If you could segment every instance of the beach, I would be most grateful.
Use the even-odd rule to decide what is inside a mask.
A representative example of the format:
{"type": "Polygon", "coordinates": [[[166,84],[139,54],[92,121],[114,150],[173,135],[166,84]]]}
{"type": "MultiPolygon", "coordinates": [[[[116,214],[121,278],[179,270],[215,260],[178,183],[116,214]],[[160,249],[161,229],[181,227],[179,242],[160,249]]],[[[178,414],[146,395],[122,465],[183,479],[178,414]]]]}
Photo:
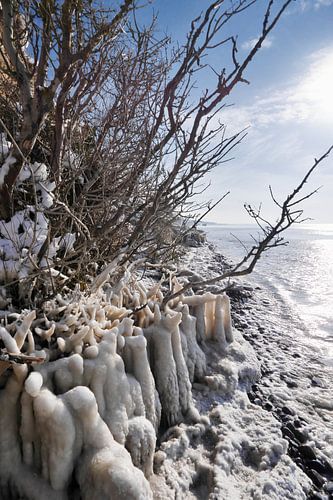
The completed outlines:
{"type": "MultiPolygon", "coordinates": [[[[332,497],[333,477],[332,461],[333,451],[332,403],[330,392],[332,377],[329,336],[327,331],[322,332],[321,325],[325,324],[325,317],[317,315],[318,331],[314,331],[313,324],[304,322],[313,312],[313,308],[307,311],[309,315],[304,318],[290,301],[285,300],[286,294],[277,294],[272,284],[280,285],[274,274],[278,275],[279,270],[273,268],[273,277],[269,283],[270,275],[267,271],[271,256],[267,256],[267,262],[263,264],[264,269],[243,281],[234,281],[233,286],[229,292],[232,300],[232,314],[234,325],[252,347],[260,363],[260,379],[250,388],[249,397],[251,401],[262,408],[278,421],[283,436],[288,442],[287,452],[294,462],[312,480],[313,488],[305,497],[327,499],[332,497]],[[320,341],[314,346],[316,336],[320,341]]],[[[187,266],[205,279],[221,272],[221,266],[226,265],[226,260],[217,250],[221,250],[222,240],[229,259],[240,255],[232,247],[236,242],[224,237],[227,231],[231,234],[231,228],[212,226],[204,229],[215,246],[207,245],[205,251],[198,249],[190,252],[188,259],[187,266]]],[[[321,243],[326,249],[331,241],[317,230],[314,244],[321,243]]],[[[324,279],[317,286],[323,295],[329,292],[324,279]]],[[[297,243],[306,240],[304,234],[297,233],[293,236],[297,243]]],[[[290,250],[285,246],[284,255],[285,259],[288,251],[292,257],[295,250],[295,244],[290,250]]],[[[320,297],[312,296],[311,301],[319,308],[320,297]]],[[[306,282],[307,276],[301,275],[300,281],[306,282]]],[[[292,295],[296,291],[289,287],[288,294],[292,295]]],[[[286,498],[278,493],[273,498],[286,498]]],[[[289,272],[287,278],[290,282],[293,277],[289,272]]],[[[328,317],[331,312],[327,307],[325,312],[328,317]]],[[[218,291],[218,287],[214,286],[211,291],[218,291]]],[[[301,286],[298,294],[303,295],[301,286]]],[[[303,498],[297,495],[290,498],[303,498]]]]}
{"type": "MultiPolygon", "coordinates": [[[[209,419],[207,424],[188,425],[184,423],[172,428],[162,440],[157,456],[162,453],[161,462],[156,469],[153,492],[156,499],[176,498],[225,499],[302,499],[311,498],[312,486],[309,478],[294,461],[288,450],[290,446],[277,413],[277,407],[268,408],[260,394],[253,392],[261,387],[264,364],[245,328],[244,310],[248,310],[250,314],[254,313],[252,299],[254,290],[251,285],[237,283],[230,292],[232,300],[232,318],[236,328],[234,341],[223,353],[213,341],[204,345],[209,368],[202,384],[193,384],[193,396],[199,413],[209,419]]],[[[218,274],[228,263],[209,243],[189,251],[183,259],[178,272],[188,279],[208,278],[218,274]]],[[[221,291],[221,286],[213,285],[207,290],[217,293],[221,291]]]]}
{"type": "Polygon", "coordinates": [[[110,285],[107,267],[96,280],[96,291],[88,295],[79,291],[66,297],[58,296],[47,304],[46,312],[52,319],[36,317],[36,311],[10,312],[6,316],[15,320],[8,326],[18,334],[13,337],[5,327],[0,332],[6,348],[21,355],[17,342],[23,343],[24,352],[29,346],[24,340],[32,327],[35,333],[35,363],[31,368],[14,366],[14,372],[4,372],[2,396],[2,426],[9,429],[7,441],[2,443],[3,464],[0,497],[8,499],[9,491],[19,492],[22,498],[65,500],[69,498],[97,499],[113,497],[115,491],[121,490],[119,498],[166,500],[330,500],[332,484],[332,430],[328,370],[323,349],[316,350],[295,334],[295,312],[255,275],[226,283],[221,281],[203,288],[194,283],[216,277],[230,268],[231,256],[209,241],[211,235],[207,230],[208,242],[195,238],[188,241],[192,246],[182,247],[180,260],[124,271],[123,278],[110,285]],[[40,440],[60,456],[50,472],[50,483],[30,474],[31,452],[36,460],[40,440]],[[79,441],[79,452],[87,464],[77,468],[80,491],[75,483],[70,483],[78,455],[72,456],[75,436],[79,441]],[[170,300],[169,292],[178,290],[187,283],[192,284],[185,294],[170,300]],[[64,445],[68,449],[69,463],[58,475],[58,467],[63,467],[64,445]],[[38,426],[38,435],[30,432],[31,416],[38,426]],[[17,429],[15,417],[21,411],[22,425],[17,429]],[[100,471],[106,471],[107,476],[100,479],[100,471]],[[63,412],[63,417],[58,418],[57,408],[63,412]]]}

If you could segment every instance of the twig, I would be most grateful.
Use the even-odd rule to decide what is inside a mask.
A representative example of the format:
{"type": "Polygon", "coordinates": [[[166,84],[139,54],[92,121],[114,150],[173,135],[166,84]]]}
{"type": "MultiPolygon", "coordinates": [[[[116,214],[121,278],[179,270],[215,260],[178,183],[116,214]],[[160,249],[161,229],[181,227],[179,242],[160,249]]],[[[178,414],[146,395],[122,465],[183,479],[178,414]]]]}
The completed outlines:
{"type": "Polygon", "coordinates": [[[38,363],[42,363],[46,360],[43,357],[31,356],[23,354],[17,354],[9,353],[3,350],[0,350],[0,361],[7,362],[13,364],[38,363]]]}
{"type": "Polygon", "coordinates": [[[291,210],[291,208],[313,195],[317,190],[297,200],[294,199],[300,192],[309,178],[311,174],[322,161],[327,158],[333,149],[333,144],[319,159],[315,159],[314,163],[305,175],[299,184],[281,205],[281,211],[280,216],[274,225],[268,222],[260,216],[260,211],[256,212],[249,207],[248,213],[256,222],[263,231],[263,239],[255,240],[256,244],[249,250],[242,260],[229,270],[216,277],[186,284],[177,292],[166,295],[163,301],[163,305],[172,300],[180,296],[193,287],[201,288],[232,277],[238,277],[250,274],[263,253],[269,249],[286,244],[283,240],[281,233],[295,223],[302,223],[299,219],[304,210],[291,210]],[[260,222],[266,222],[268,225],[264,230],[260,222]],[[240,269],[245,263],[249,263],[245,269],[240,269]]]}

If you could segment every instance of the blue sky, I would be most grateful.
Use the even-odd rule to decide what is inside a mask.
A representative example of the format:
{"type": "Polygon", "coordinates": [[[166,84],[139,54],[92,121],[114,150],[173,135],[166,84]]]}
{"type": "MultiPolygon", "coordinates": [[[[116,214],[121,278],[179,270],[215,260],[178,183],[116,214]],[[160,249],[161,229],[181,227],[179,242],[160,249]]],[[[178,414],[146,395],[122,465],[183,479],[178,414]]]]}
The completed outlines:
{"type": "MultiPolygon", "coordinates": [[[[228,100],[233,106],[223,111],[223,121],[227,123],[230,133],[249,125],[248,135],[240,146],[233,152],[234,160],[215,169],[210,179],[212,185],[205,193],[205,198],[216,199],[227,190],[232,191],[226,200],[208,216],[209,220],[224,223],[241,223],[250,222],[243,208],[244,201],[256,205],[263,202],[263,212],[268,218],[277,215],[268,193],[268,187],[271,183],[277,197],[281,199],[293,188],[313,162],[313,158],[321,156],[333,142],[333,0],[295,0],[244,76],[250,81],[250,85],[240,84],[228,100]]],[[[192,19],[210,3],[202,0],[156,0],[148,8],[159,12],[159,29],[165,31],[181,43],[192,19]]],[[[318,194],[304,204],[305,215],[313,218],[316,223],[333,223],[333,155],[320,166],[307,186],[308,191],[323,185],[318,194]]],[[[258,36],[261,25],[262,11],[267,4],[267,0],[258,0],[257,4],[237,18],[232,27],[234,33],[238,33],[240,54],[245,54],[252,42],[258,36]]],[[[212,59],[216,67],[223,67],[224,53],[216,51],[212,59]]],[[[199,85],[203,87],[209,85],[211,76],[207,74],[200,77],[199,85]]],[[[282,1],[277,0],[276,4],[281,5],[282,1]]]]}

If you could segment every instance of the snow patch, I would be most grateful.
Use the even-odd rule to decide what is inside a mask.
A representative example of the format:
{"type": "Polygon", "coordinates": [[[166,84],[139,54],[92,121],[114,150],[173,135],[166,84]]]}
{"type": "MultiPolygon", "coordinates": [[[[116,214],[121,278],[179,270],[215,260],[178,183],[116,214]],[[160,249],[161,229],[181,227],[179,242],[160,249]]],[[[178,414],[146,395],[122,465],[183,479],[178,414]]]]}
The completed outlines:
{"type": "Polygon", "coordinates": [[[11,166],[16,163],[16,160],[10,153],[5,160],[0,170],[0,188],[4,183],[5,179],[9,171],[11,166]]]}

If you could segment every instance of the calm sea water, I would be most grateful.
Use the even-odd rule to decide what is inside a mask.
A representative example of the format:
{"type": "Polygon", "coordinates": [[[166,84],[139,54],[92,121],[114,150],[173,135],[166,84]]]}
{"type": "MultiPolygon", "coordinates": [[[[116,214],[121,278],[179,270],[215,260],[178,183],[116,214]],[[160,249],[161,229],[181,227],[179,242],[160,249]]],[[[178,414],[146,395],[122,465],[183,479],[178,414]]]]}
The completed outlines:
{"type": "MultiPolygon", "coordinates": [[[[278,300],[285,303],[293,313],[291,317],[304,337],[302,343],[317,350],[320,354],[322,362],[329,366],[333,366],[333,224],[328,225],[302,225],[289,229],[285,234],[285,238],[290,244],[270,250],[260,259],[255,270],[250,277],[245,277],[245,279],[264,288],[278,300]]],[[[250,235],[257,236],[257,228],[249,225],[208,225],[203,228],[207,234],[209,241],[215,244],[218,250],[231,260],[236,261],[244,255],[245,250],[238,240],[242,241],[244,245],[250,248],[253,242],[250,235]]]]}

